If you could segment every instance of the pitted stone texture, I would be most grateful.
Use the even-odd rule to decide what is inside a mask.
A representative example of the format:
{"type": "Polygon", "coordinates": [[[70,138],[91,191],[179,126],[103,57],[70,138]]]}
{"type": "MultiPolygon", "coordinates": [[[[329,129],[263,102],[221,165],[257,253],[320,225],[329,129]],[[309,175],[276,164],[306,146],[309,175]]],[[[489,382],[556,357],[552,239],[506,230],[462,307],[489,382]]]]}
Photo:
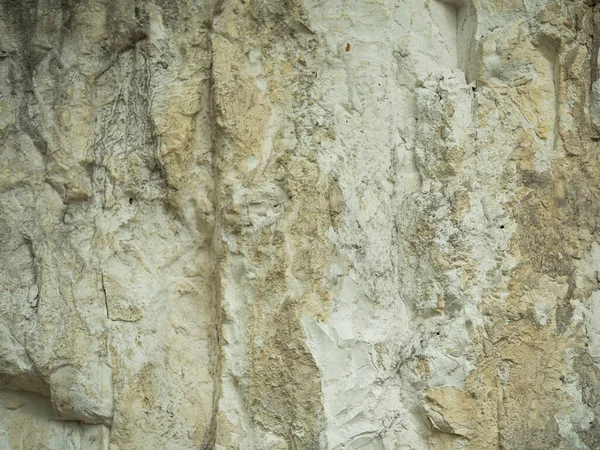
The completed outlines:
{"type": "Polygon", "coordinates": [[[295,0],[125,0],[0,0],[0,446],[80,450],[223,449],[595,449],[599,446],[600,332],[600,239],[598,234],[600,166],[599,5],[585,0],[337,0],[318,2],[295,0]]]}
{"type": "MultiPolygon", "coordinates": [[[[37,1],[1,2],[2,126],[1,136],[2,168],[0,200],[2,232],[0,377],[3,388],[42,394],[52,406],[54,419],[109,426],[111,449],[191,449],[208,439],[213,398],[212,347],[215,341],[210,247],[213,225],[209,97],[210,49],[207,37],[210,11],[202,4],[180,2],[175,6],[149,2],[88,0],[80,2],[37,1]]],[[[27,448],[43,448],[44,442],[23,439],[27,448]]],[[[59,448],[81,445],[65,441],[59,448]]],[[[34,429],[42,422],[32,417],[34,429]]]]}

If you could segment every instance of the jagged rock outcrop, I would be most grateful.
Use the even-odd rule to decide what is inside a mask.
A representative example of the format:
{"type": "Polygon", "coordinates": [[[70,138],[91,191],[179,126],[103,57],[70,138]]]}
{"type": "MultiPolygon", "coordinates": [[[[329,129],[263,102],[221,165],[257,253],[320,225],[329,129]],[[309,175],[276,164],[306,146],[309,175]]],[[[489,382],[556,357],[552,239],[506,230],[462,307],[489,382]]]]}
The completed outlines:
{"type": "Polygon", "coordinates": [[[0,0],[0,449],[100,450],[351,449],[600,449],[600,125],[600,5],[585,0],[373,0],[311,2],[295,0],[0,0]]]}

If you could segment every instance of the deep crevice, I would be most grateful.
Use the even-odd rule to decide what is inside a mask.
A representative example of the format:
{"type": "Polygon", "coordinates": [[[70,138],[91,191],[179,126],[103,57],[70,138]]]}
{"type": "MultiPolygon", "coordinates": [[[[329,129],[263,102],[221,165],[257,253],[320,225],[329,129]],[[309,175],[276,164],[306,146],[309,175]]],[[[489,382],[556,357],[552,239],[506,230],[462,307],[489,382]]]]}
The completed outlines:
{"type": "Polygon", "coordinates": [[[212,276],[212,286],[213,320],[214,326],[213,330],[212,369],[213,388],[212,393],[212,409],[209,427],[201,448],[205,450],[211,450],[215,448],[217,435],[217,429],[218,405],[221,394],[222,352],[221,345],[222,323],[221,316],[220,263],[220,201],[218,193],[219,181],[219,170],[216,132],[218,127],[215,116],[215,91],[213,39],[215,17],[221,12],[223,0],[215,0],[209,13],[207,37],[208,52],[210,63],[206,91],[208,98],[208,103],[210,123],[210,148],[213,182],[213,234],[210,247],[210,264],[213,271],[212,276]]]}

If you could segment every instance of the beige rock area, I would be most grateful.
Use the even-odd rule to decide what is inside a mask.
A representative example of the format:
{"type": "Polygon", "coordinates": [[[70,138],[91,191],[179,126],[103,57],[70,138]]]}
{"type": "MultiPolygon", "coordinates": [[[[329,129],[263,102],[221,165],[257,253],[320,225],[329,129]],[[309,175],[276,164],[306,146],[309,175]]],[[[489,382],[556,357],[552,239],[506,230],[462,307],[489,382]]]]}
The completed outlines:
{"type": "Polygon", "coordinates": [[[0,0],[0,450],[600,450],[600,4],[587,0],[0,0]]]}

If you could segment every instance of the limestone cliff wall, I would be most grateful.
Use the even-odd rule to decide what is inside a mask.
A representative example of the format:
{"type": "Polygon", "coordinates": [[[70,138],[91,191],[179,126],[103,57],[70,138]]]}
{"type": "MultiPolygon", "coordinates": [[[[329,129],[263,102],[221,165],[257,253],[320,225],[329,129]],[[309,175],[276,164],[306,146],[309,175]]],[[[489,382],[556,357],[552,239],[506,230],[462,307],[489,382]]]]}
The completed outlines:
{"type": "Polygon", "coordinates": [[[65,450],[310,450],[599,449],[600,437],[600,4],[586,0],[0,0],[0,449],[65,450]]]}

